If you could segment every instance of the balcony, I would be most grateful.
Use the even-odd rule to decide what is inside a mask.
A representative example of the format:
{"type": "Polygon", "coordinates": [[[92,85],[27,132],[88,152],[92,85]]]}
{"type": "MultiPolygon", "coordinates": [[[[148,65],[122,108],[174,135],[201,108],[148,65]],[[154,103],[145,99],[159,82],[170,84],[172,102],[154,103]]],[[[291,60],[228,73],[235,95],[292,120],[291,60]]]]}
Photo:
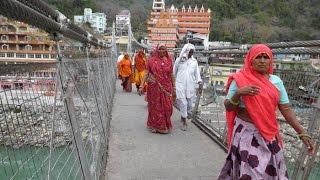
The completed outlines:
{"type": "Polygon", "coordinates": [[[198,23],[194,24],[188,23],[179,23],[179,28],[209,28],[210,26],[210,24],[198,23]]]}

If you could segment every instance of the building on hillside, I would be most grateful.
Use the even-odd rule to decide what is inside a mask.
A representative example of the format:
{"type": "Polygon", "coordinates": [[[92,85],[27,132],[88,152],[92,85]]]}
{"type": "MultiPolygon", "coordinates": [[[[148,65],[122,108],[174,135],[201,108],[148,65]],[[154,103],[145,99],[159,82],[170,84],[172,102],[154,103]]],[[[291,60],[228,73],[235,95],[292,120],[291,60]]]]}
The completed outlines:
{"type": "Polygon", "coordinates": [[[106,14],[102,13],[92,13],[92,9],[89,8],[85,8],[84,11],[84,15],[78,15],[74,16],[74,23],[77,24],[90,23],[91,28],[96,32],[100,33],[104,33],[106,30],[107,25],[106,20],[106,14]]]}
{"type": "MultiPolygon", "coordinates": [[[[310,54],[277,54],[275,55],[278,60],[287,61],[298,61],[309,60],[310,58],[310,54]]],[[[293,49],[295,48],[290,48],[293,49]]]]}
{"type": "Polygon", "coordinates": [[[170,17],[170,13],[166,12],[161,12],[155,27],[150,28],[150,32],[149,37],[153,47],[158,45],[159,44],[166,44],[166,46],[170,49],[175,48],[177,44],[178,40],[177,28],[176,26],[170,17]]]}
{"type": "MultiPolygon", "coordinates": [[[[127,51],[127,47],[129,42],[128,36],[116,36],[116,37],[115,41],[116,39],[117,50],[120,52],[125,52],[127,51]]],[[[112,41],[112,36],[110,35],[105,35],[104,37],[103,35],[103,40],[105,40],[107,42],[111,43],[112,41]]]]}
{"type": "Polygon", "coordinates": [[[56,51],[54,47],[55,42],[49,39],[48,34],[38,29],[21,22],[11,21],[4,17],[0,17],[0,63],[22,63],[31,62],[48,63],[56,61],[56,51]]]}
{"type": "Polygon", "coordinates": [[[28,25],[22,22],[20,22],[9,20],[5,17],[0,16],[0,64],[2,64],[2,68],[9,69],[8,72],[0,72],[0,90],[5,89],[22,89],[27,88],[36,90],[40,90],[42,88],[53,88],[55,80],[51,78],[56,77],[56,70],[53,68],[47,68],[43,70],[29,71],[24,73],[21,65],[36,64],[39,66],[55,66],[57,53],[55,49],[55,42],[49,39],[48,34],[34,27],[28,25]],[[15,72],[11,72],[14,66],[22,68],[15,72]],[[18,81],[17,78],[21,78],[18,81]]]}
{"type": "MultiPolygon", "coordinates": [[[[208,44],[210,28],[211,16],[211,10],[209,9],[205,10],[202,5],[199,9],[197,5],[192,9],[190,5],[187,9],[184,4],[180,10],[173,5],[169,9],[165,9],[165,4],[164,0],[153,0],[153,6],[147,23],[148,27],[148,39],[150,39],[150,42],[154,47],[157,42],[153,42],[151,35],[153,35],[154,29],[158,26],[158,22],[161,16],[164,12],[169,14],[165,16],[170,19],[170,23],[174,25],[177,30],[178,40],[183,40],[186,35],[188,30],[193,32],[203,41],[204,45],[208,44]]],[[[179,45],[177,40],[177,44],[175,46],[179,45]]]]}
{"type": "Polygon", "coordinates": [[[132,25],[131,24],[131,20],[130,22],[131,16],[130,11],[128,10],[123,10],[118,14],[116,16],[116,34],[119,36],[128,35],[128,26],[132,25]]]}
{"type": "MultiPolygon", "coordinates": [[[[191,31],[198,33],[208,39],[209,38],[210,26],[211,15],[211,11],[209,8],[206,12],[203,6],[199,9],[198,9],[197,5],[196,5],[193,10],[190,5],[186,10],[184,4],[181,10],[182,11],[177,12],[178,23],[178,27],[179,39],[182,39],[186,34],[188,30],[191,31]]],[[[173,7],[169,9],[174,9],[174,5],[173,7]]]]}

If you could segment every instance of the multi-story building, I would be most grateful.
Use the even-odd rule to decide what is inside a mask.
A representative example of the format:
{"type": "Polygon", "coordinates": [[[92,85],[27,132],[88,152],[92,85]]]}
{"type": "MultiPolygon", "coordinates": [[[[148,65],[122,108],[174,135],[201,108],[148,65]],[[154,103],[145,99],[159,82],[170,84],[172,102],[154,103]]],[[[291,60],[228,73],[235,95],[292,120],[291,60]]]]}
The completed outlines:
{"type": "Polygon", "coordinates": [[[13,89],[30,88],[34,88],[37,90],[43,89],[43,84],[47,84],[45,88],[53,88],[54,81],[53,77],[55,77],[56,73],[54,68],[46,68],[48,67],[52,67],[56,62],[56,57],[57,53],[55,49],[55,42],[48,37],[48,34],[38,29],[21,22],[11,21],[4,17],[0,16],[0,64],[2,64],[2,68],[9,69],[4,71],[6,72],[1,71],[0,76],[0,89],[8,89],[15,88],[13,89]],[[38,66],[47,66],[42,70],[34,70],[23,68],[19,69],[19,71],[14,71],[14,66],[18,64],[22,66],[27,66],[35,63],[38,66]]]}
{"type": "MultiPolygon", "coordinates": [[[[186,35],[187,31],[191,31],[197,34],[197,36],[201,38],[204,42],[208,42],[210,29],[211,13],[210,9],[205,10],[203,6],[199,9],[197,5],[192,9],[190,5],[186,10],[184,4],[180,10],[173,5],[169,9],[165,9],[165,4],[164,0],[153,0],[153,6],[147,23],[148,25],[148,38],[154,47],[158,41],[162,41],[162,40],[157,39],[156,41],[151,38],[154,36],[154,29],[158,27],[160,19],[164,15],[160,15],[166,13],[169,15],[165,15],[171,22],[170,29],[172,25],[177,29],[177,40],[175,46],[178,46],[178,41],[183,39],[186,35]]],[[[166,31],[163,32],[166,34],[166,31]]],[[[167,41],[164,39],[163,41],[167,41]]],[[[166,35],[163,36],[166,37],[166,35]]]]}
{"type": "Polygon", "coordinates": [[[13,63],[22,62],[43,62],[47,63],[56,61],[56,51],[54,47],[54,41],[50,40],[47,34],[22,22],[10,21],[6,18],[0,16],[0,62],[4,63],[8,63],[15,62],[13,63]]]}
{"type": "Polygon", "coordinates": [[[173,21],[170,17],[170,13],[166,12],[161,12],[157,22],[156,26],[152,28],[150,28],[149,40],[152,42],[152,46],[155,46],[159,44],[166,44],[166,46],[170,49],[175,48],[178,40],[177,35],[177,29],[173,21]]]}
{"type": "Polygon", "coordinates": [[[178,26],[179,39],[181,39],[186,35],[187,31],[192,31],[197,33],[203,36],[203,38],[209,38],[210,27],[211,11],[209,8],[206,12],[203,6],[199,9],[196,4],[193,10],[190,5],[186,10],[184,4],[181,10],[177,12],[178,26]]]}
{"type": "Polygon", "coordinates": [[[78,15],[74,16],[74,23],[77,24],[82,24],[87,22],[90,23],[91,28],[96,32],[100,33],[104,33],[106,30],[107,23],[106,22],[106,14],[102,13],[92,13],[92,9],[88,8],[85,8],[84,11],[84,15],[78,15]]]}
{"type": "Polygon", "coordinates": [[[116,32],[118,36],[120,36],[127,35],[128,33],[128,28],[131,24],[130,19],[131,19],[131,15],[129,10],[123,10],[118,14],[116,16],[116,32]]]}

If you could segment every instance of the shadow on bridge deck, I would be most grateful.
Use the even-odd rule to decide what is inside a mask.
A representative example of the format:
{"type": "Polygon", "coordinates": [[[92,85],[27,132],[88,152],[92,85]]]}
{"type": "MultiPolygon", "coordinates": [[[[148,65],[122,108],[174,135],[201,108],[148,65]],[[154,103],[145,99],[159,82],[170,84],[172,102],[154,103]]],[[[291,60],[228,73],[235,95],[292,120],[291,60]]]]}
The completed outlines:
{"type": "Polygon", "coordinates": [[[224,151],[200,130],[193,124],[189,122],[189,129],[185,132],[180,130],[179,115],[176,110],[172,118],[173,122],[173,130],[171,134],[163,135],[150,133],[146,128],[147,110],[146,103],[143,97],[138,95],[134,89],[132,93],[124,93],[120,87],[120,83],[117,81],[117,91],[115,96],[112,116],[109,146],[109,154],[106,175],[106,180],[151,180],[155,179],[168,180],[212,180],[217,176],[224,162],[226,155],[224,151]]]}

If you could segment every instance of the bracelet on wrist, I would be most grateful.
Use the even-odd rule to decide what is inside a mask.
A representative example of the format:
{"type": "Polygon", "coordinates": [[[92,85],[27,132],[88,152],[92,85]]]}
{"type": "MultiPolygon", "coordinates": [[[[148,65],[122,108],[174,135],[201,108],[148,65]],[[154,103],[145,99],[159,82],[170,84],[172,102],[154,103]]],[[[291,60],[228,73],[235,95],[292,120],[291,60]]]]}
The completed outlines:
{"type": "Polygon", "coordinates": [[[300,133],[299,135],[298,133],[298,138],[301,139],[304,137],[306,137],[310,139],[311,139],[311,136],[305,133],[300,133]]]}
{"type": "Polygon", "coordinates": [[[231,99],[233,98],[230,98],[229,102],[233,105],[237,105],[235,106],[239,105],[240,102],[239,101],[235,102],[231,99]]]}

